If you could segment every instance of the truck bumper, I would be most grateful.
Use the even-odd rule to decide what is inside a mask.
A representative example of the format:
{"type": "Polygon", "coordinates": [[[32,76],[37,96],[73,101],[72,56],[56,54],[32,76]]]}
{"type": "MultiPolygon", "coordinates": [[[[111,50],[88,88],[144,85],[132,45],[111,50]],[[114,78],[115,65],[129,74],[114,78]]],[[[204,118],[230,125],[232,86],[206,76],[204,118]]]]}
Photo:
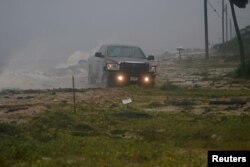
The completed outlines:
{"type": "Polygon", "coordinates": [[[147,86],[154,85],[156,75],[153,73],[134,74],[128,73],[127,73],[119,71],[114,72],[108,71],[108,81],[113,85],[126,85],[132,83],[136,83],[138,84],[147,86]]]}

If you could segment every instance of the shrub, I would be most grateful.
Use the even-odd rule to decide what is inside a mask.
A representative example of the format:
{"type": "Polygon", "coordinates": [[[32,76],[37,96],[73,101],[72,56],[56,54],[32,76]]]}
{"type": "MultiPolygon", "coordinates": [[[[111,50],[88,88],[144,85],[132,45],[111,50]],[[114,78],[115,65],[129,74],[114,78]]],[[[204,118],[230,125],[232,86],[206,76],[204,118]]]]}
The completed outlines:
{"type": "Polygon", "coordinates": [[[178,86],[173,84],[171,81],[168,80],[162,84],[161,89],[164,90],[174,90],[178,88],[178,86]]]}
{"type": "Polygon", "coordinates": [[[245,64],[245,66],[241,65],[240,66],[236,71],[237,76],[239,77],[246,78],[250,79],[250,61],[247,61],[245,64]]]}

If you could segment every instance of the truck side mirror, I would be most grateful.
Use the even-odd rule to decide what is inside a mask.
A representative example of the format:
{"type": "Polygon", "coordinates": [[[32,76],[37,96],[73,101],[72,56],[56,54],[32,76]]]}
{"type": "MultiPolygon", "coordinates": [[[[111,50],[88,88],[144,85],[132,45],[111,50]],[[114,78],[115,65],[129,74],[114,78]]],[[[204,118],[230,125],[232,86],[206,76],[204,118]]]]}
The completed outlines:
{"type": "Polygon", "coordinates": [[[96,52],[95,55],[95,57],[99,57],[102,58],[105,56],[100,52],[96,52]]]}
{"type": "Polygon", "coordinates": [[[148,60],[154,60],[156,58],[152,55],[149,55],[147,59],[148,60]]]}

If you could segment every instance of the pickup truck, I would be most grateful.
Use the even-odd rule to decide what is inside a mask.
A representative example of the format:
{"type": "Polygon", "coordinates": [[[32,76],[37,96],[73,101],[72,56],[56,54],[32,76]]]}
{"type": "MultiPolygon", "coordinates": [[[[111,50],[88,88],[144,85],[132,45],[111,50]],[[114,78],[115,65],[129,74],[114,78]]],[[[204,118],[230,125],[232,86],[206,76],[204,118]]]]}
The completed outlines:
{"type": "Polygon", "coordinates": [[[156,66],[153,54],[146,57],[144,53],[140,48],[135,46],[119,45],[103,45],[99,50],[94,56],[90,56],[88,62],[89,63],[88,68],[88,81],[90,85],[99,85],[103,87],[123,85],[127,85],[131,83],[135,83],[140,85],[149,86],[155,86],[156,70],[156,66]]]}

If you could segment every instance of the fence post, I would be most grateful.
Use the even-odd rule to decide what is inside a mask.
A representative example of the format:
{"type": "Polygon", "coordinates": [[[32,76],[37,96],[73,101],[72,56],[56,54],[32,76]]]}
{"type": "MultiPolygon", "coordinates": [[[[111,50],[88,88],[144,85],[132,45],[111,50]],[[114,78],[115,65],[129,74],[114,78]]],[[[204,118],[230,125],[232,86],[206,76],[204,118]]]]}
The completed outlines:
{"type": "Polygon", "coordinates": [[[72,76],[72,80],[73,94],[73,108],[75,113],[76,111],[76,104],[75,99],[76,101],[75,96],[75,88],[74,79],[74,75],[72,76]]]}

